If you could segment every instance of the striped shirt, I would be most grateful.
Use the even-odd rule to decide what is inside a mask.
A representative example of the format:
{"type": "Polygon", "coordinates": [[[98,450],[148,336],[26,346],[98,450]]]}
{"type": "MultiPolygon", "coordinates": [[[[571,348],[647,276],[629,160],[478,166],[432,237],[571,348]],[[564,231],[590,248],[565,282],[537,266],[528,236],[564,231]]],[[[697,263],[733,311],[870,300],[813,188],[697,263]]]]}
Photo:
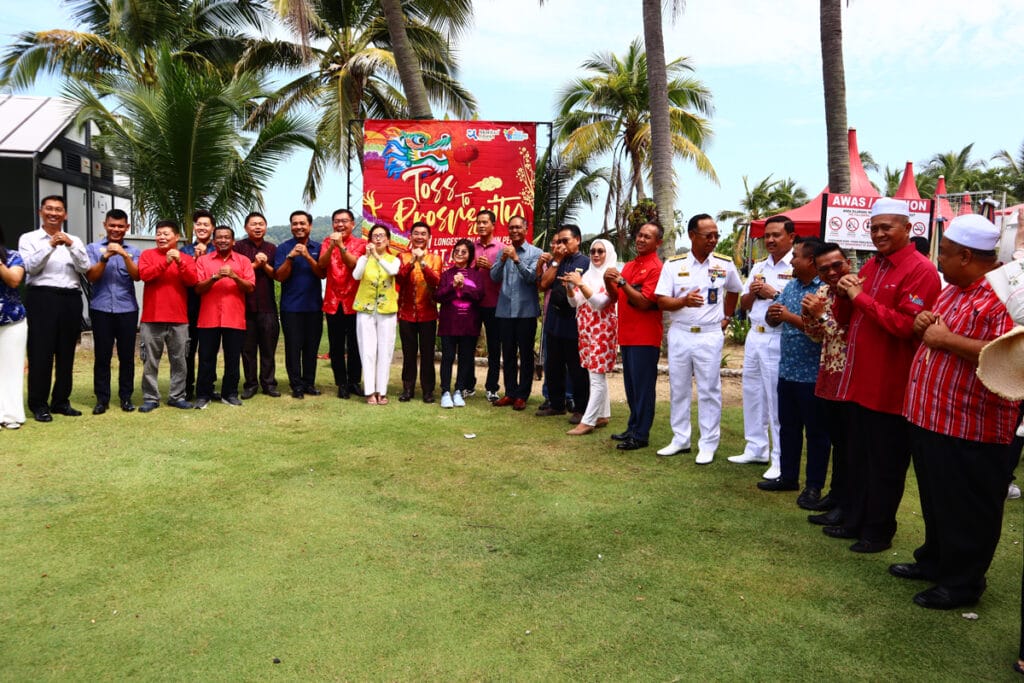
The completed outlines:
{"type": "MultiPolygon", "coordinates": [[[[999,397],[988,390],[976,376],[976,365],[946,350],[930,349],[922,344],[913,358],[903,413],[910,422],[924,429],[951,437],[986,443],[1007,444],[1013,439],[1016,426],[1017,404],[999,397]]],[[[1011,330],[1014,324],[1003,303],[999,300],[986,279],[982,278],[966,288],[949,285],[940,293],[933,310],[956,335],[978,340],[992,340],[1011,330]]]]}

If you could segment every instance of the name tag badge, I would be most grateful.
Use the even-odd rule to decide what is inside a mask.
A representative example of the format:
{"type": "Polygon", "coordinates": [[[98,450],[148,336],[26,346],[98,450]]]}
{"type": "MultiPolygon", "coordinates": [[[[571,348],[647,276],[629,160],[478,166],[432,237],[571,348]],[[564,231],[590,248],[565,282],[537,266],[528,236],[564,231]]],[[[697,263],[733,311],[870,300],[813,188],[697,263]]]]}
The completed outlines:
{"type": "Polygon", "coordinates": [[[718,302],[718,288],[708,288],[707,303],[715,306],[718,302]]]}

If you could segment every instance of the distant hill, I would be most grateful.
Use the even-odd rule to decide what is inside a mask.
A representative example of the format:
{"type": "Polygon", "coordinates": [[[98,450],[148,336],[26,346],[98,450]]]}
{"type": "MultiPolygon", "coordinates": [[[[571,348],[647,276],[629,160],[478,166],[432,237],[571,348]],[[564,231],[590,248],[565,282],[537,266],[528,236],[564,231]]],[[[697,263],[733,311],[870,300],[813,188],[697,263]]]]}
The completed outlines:
{"type": "MultiPolygon", "coordinates": [[[[316,242],[321,242],[326,236],[332,232],[332,222],[330,216],[319,216],[314,218],[311,233],[311,239],[316,242]]],[[[274,225],[268,227],[266,239],[273,243],[278,244],[292,237],[289,223],[282,225],[274,225]]]]}

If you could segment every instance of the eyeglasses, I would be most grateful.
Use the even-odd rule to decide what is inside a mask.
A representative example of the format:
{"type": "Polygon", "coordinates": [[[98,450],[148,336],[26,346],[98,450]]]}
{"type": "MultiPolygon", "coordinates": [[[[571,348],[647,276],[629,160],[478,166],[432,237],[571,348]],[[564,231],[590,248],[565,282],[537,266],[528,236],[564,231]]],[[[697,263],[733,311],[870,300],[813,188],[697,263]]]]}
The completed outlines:
{"type": "Polygon", "coordinates": [[[371,236],[372,241],[373,240],[387,240],[388,236],[383,233],[379,232],[371,236]]]}
{"type": "Polygon", "coordinates": [[[553,244],[564,244],[570,241],[566,238],[561,238],[553,240],[553,244]]]}
{"type": "Polygon", "coordinates": [[[589,253],[592,255],[597,255],[606,253],[604,249],[591,249],[589,253]]]}

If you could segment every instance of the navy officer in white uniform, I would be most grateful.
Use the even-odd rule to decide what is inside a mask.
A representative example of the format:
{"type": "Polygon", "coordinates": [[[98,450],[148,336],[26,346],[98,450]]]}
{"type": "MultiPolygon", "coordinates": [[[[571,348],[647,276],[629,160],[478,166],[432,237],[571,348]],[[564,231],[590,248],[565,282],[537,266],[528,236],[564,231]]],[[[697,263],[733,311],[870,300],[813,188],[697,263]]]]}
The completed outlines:
{"type": "Polygon", "coordinates": [[[670,258],[664,263],[655,292],[659,309],[670,312],[668,350],[670,389],[670,421],[673,433],[672,441],[657,452],[661,457],[691,452],[691,428],[690,409],[693,378],[696,378],[700,435],[696,464],[708,464],[712,461],[720,441],[721,395],[721,355],[724,342],[724,331],[736,308],[742,282],[731,258],[713,253],[719,238],[718,226],[708,214],[698,214],[690,219],[687,227],[692,249],[689,254],[670,258]]]}

